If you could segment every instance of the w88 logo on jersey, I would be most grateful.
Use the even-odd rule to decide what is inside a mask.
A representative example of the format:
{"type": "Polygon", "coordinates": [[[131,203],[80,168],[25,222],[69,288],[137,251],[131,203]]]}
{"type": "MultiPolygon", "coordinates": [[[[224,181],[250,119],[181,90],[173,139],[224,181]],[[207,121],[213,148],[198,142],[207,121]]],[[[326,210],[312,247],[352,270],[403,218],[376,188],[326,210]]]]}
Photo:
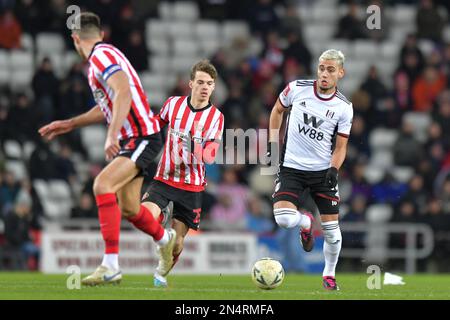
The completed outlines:
{"type": "Polygon", "coordinates": [[[298,125],[299,129],[299,133],[304,135],[307,136],[312,139],[317,139],[315,140],[319,141],[323,140],[324,136],[323,132],[317,130],[313,128],[307,128],[306,126],[302,127],[301,125],[298,125]]]}

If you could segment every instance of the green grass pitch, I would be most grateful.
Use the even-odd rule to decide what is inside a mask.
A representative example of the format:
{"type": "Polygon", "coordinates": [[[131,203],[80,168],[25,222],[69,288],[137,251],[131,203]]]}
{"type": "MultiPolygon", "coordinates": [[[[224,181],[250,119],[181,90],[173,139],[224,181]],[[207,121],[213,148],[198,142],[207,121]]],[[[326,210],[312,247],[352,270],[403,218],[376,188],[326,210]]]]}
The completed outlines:
{"type": "Polygon", "coordinates": [[[154,288],[152,284],[152,276],[125,275],[120,285],[95,287],[83,287],[79,290],[68,290],[66,284],[68,275],[46,275],[38,273],[0,273],[0,299],[56,299],[66,300],[75,299],[79,300],[104,299],[126,299],[175,300],[193,299],[206,300],[314,300],[338,299],[355,300],[380,299],[394,299],[398,300],[409,299],[443,299],[450,300],[450,275],[424,275],[404,276],[405,286],[384,286],[379,290],[368,290],[366,284],[369,274],[339,274],[337,279],[342,291],[336,292],[327,292],[321,288],[321,275],[287,274],[282,285],[274,290],[266,291],[257,289],[252,282],[250,276],[214,275],[177,275],[169,276],[169,287],[164,289],[154,288]]]}

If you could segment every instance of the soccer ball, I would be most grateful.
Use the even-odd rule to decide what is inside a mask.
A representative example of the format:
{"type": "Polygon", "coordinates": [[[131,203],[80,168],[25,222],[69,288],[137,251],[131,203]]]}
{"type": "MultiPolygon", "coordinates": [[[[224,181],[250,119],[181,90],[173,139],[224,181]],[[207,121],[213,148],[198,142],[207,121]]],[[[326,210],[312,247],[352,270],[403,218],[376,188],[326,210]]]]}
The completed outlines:
{"type": "Polygon", "coordinates": [[[252,279],[255,284],[258,288],[268,290],[273,289],[281,285],[283,281],[284,277],[284,270],[280,262],[271,258],[267,257],[259,260],[255,263],[252,269],[252,279]]]}

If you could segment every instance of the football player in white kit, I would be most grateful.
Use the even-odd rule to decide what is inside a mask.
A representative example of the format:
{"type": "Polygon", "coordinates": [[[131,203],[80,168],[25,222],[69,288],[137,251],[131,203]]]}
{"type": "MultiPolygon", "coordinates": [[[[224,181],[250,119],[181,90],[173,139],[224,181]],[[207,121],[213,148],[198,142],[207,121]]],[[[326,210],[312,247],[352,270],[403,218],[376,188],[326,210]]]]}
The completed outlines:
{"type": "Polygon", "coordinates": [[[312,251],[314,244],[312,229],[313,216],[308,213],[302,214],[298,209],[302,201],[300,197],[303,191],[308,188],[319,210],[324,238],[325,267],[323,273],[323,287],[328,290],[339,290],[335,276],[335,271],[341,247],[342,238],[338,220],[339,208],[338,171],[344,161],[353,117],[352,103],[347,100],[337,88],[338,81],[344,77],[344,54],[340,51],[332,49],[323,52],[319,58],[316,80],[297,80],[289,83],[279,97],[273,108],[270,118],[269,156],[271,158],[270,150],[278,150],[277,132],[282,124],[284,112],[289,112],[287,119],[285,136],[281,151],[278,175],[273,196],[274,217],[280,227],[289,228],[300,227],[300,240],[305,251],[312,251]]]}

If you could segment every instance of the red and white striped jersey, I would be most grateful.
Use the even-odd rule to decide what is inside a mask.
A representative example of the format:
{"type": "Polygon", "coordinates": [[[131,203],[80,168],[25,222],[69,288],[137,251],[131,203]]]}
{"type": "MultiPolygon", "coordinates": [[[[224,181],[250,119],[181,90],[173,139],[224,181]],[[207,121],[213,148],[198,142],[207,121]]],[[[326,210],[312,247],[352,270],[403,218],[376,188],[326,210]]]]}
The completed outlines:
{"type": "Polygon", "coordinates": [[[190,103],[190,96],[173,96],[166,101],[157,117],[161,125],[169,124],[166,141],[163,152],[154,178],[174,187],[189,191],[196,192],[203,191],[206,184],[204,161],[196,159],[192,152],[186,147],[184,142],[193,140],[204,147],[209,142],[222,140],[224,121],[224,116],[215,106],[210,104],[202,109],[194,109],[190,103]]]}
{"type": "Polygon", "coordinates": [[[136,71],[122,52],[113,46],[105,43],[100,42],[95,45],[89,57],[89,63],[88,80],[96,102],[101,109],[106,119],[108,124],[111,122],[114,97],[114,91],[108,86],[107,81],[110,76],[119,71],[123,71],[128,76],[132,98],[132,103],[130,111],[119,133],[119,140],[135,137],[148,136],[160,131],[159,123],[154,119],[154,115],[150,108],[146,95],[136,71]]]}

